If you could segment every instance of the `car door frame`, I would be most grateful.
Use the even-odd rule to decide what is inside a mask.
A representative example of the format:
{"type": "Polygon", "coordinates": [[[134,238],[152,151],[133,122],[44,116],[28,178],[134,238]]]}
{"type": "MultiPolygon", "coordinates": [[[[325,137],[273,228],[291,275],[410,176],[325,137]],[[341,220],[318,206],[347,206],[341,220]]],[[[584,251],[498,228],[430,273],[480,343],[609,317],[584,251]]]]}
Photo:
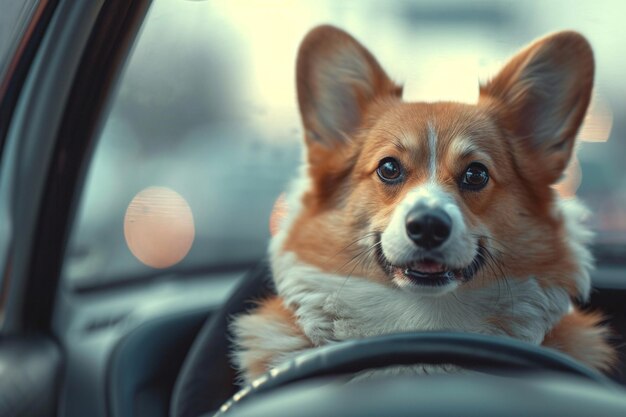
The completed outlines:
{"type": "Polygon", "coordinates": [[[16,105],[6,139],[4,159],[10,163],[2,173],[10,182],[12,241],[4,275],[6,295],[5,318],[2,331],[9,332],[29,330],[46,331],[50,329],[50,321],[70,222],[76,210],[75,193],[81,188],[92,151],[101,114],[106,110],[107,99],[149,5],[149,0],[95,0],[78,2],[67,0],[59,2],[28,74],[16,105]]]}
{"type": "Polygon", "coordinates": [[[33,38],[19,59],[15,58],[17,64],[4,82],[11,87],[2,98],[3,129],[0,133],[0,209],[8,226],[3,241],[8,244],[0,247],[0,314],[0,364],[5,369],[0,375],[0,415],[56,415],[58,404],[59,380],[63,375],[63,351],[52,334],[52,320],[62,262],[71,222],[76,210],[76,194],[82,187],[102,114],[106,111],[107,101],[150,4],[150,0],[59,0],[46,2],[33,29],[33,38]]]}

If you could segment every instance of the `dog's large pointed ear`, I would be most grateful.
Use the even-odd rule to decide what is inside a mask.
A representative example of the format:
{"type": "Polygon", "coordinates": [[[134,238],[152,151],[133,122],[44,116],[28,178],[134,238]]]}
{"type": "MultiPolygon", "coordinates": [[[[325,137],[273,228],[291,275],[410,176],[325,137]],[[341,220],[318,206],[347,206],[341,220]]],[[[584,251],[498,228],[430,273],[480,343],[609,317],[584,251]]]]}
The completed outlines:
{"type": "Polygon", "coordinates": [[[359,126],[369,104],[378,97],[387,96],[400,96],[402,89],[393,83],[370,52],[347,33],[337,28],[325,25],[313,29],[304,39],[299,50],[297,62],[297,91],[300,110],[305,131],[305,137],[309,145],[316,143],[332,147],[346,140],[359,126]]]}
{"type": "Polygon", "coordinates": [[[566,31],[550,35],[533,43],[510,60],[495,78],[481,88],[481,95],[479,103],[487,103],[496,109],[497,117],[504,128],[512,134],[517,157],[522,154],[525,174],[549,183],[554,183],[559,179],[568,163],[573,150],[576,135],[585,115],[591,96],[594,72],[594,62],[592,50],[586,39],[576,32],[566,31]]]}

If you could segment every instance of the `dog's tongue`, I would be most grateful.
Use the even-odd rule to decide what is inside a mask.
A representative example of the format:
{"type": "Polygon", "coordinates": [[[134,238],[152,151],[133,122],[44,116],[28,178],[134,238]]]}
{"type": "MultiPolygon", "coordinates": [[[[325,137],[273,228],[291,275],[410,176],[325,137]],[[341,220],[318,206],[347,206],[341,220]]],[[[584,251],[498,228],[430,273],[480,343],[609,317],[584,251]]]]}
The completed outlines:
{"type": "Polygon", "coordinates": [[[440,273],[445,271],[445,265],[432,261],[421,261],[423,262],[418,262],[412,265],[411,269],[424,273],[434,274],[435,273],[440,273]]]}

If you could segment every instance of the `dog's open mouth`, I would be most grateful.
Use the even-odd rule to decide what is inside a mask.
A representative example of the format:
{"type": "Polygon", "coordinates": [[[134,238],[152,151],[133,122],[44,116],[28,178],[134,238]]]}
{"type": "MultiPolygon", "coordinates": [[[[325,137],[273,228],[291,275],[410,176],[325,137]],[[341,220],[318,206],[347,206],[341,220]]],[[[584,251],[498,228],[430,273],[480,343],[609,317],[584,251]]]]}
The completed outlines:
{"type": "Polygon", "coordinates": [[[426,260],[419,262],[414,262],[406,266],[400,267],[392,267],[394,275],[401,274],[406,278],[417,284],[435,286],[443,285],[455,279],[463,279],[463,273],[462,269],[450,269],[445,265],[432,260],[426,260]]]}
{"type": "Polygon", "coordinates": [[[431,287],[443,286],[455,281],[463,283],[471,280],[484,264],[485,257],[483,245],[479,242],[476,254],[471,262],[464,267],[458,268],[452,268],[435,259],[426,257],[420,260],[413,261],[405,265],[394,265],[389,262],[382,251],[381,244],[377,245],[379,249],[377,257],[380,265],[391,276],[406,279],[415,284],[423,286],[433,286],[431,287]]]}
{"type": "Polygon", "coordinates": [[[480,246],[477,254],[471,263],[465,267],[461,268],[450,268],[444,264],[431,259],[427,259],[402,266],[398,266],[390,265],[392,275],[410,280],[412,283],[423,286],[442,286],[455,281],[464,282],[471,280],[478,271],[482,265],[484,257],[480,254],[481,248],[480,246]]]}

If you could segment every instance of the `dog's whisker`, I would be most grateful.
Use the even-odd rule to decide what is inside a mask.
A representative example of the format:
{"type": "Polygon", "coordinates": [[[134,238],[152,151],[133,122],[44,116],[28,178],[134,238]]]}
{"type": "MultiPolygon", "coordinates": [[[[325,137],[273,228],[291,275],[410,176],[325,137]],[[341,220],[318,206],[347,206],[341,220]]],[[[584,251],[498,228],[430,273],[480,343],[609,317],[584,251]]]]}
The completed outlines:
{"type": "Polygon", "coordinates": [[[499,273],[494,273],[499,290],[498,297],[498,302],[500,302],[500,283],[503,283],[508,293],[508,300],[511,301],[511,306],[512,312],[514,309],[514,303],[515,299],[513,296],[507,276],[504,270],[504,266],[502,264],[491,252],[487,247],[484,251],[484,255],[486,258],[486,262],[493,268],[497,269],[499,273]]]}
{"type": "MultiPolygon", "coordinates": [[[[355,264],[350,272],[345,278],[340,287],[337,291],[334,298],[335,303],[348,280],[350,279],[354,271],[359,265],[361,259],[368,259],[367,255],[379,245],[381,245],[380,240],[364,250],[359,254],[351,259],[350,263],[351,262],[356,260],[356,264],[355,264]]],[[[371,263],[372,257],[369,257],[371,263]]]]}
{"type": "Polygon", "coordinates": [[[378,243],[375,243],[375,244],[365,248],[356,253],[356,255],[355,255],[338,268],[334,269],[336,273],[341,273],[341,272],[345,267],[354,262],[356,262],[355,268],[357,265],[358,267],[358,262],[360,258],[367,255],[369,251],[370,251],[378,245],[378,243]]]}
{"type": "Polygon", "coordinates": [[[377,232],[369,232],[362,236],[357,238],[344,247],[332,256],[328,261],[332,261],[335,257],[339,255],[361,241],[369,238],[377,236],[377,232]]]}
{"type": "MultiPolygon", "coordinates": [[[[509,253],[513,253],[514,251],[513,249],[509,247],[506,243],[499,239],[495,238],[491,236],[475,234],[472,234],[472,236],[478,239],[484,239],[489,240],[496,243],[501,246],[505,249],[511,252],[506,252],[507,254],[509,253]]],[[[497,249],[499,250],[504,253],[501,249],[497,249]]]]}

